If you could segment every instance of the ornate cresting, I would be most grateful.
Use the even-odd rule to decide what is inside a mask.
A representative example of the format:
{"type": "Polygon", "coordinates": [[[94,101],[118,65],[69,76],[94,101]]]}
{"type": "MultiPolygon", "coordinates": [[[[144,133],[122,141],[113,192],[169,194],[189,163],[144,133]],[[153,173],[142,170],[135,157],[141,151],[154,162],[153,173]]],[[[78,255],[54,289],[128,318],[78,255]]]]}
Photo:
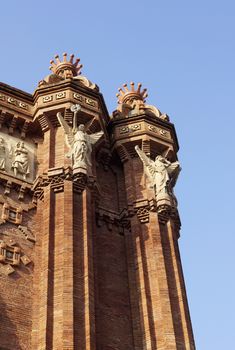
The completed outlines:
{"type": "Polygon", "coordinates": [[[80,57],[75,60],[74,59],[74,54],[71,54],[69,60],[67,58],[67,53],[63,53],[63,59],[60,59],[59,55],[57,54],[55,55],[55,59],[50,61],[51,66],[49,68],[52,72],[53,73],[49,75],[39,82],[39,87],[41,87],[50,84],[57,83],[63,80],[69,79],[76,80],[82,85],[98,91],[99,90],[98,86],[90,81],[84,76],[81,75],[81,70],[83,66],[80,62],[80,57]]]}
{"type": "Polygon", "coordinates": [[[51,67],[50,65],[50,70],[55,74],[65,79],[67,78],[71,78],[75,76],[80,75],[81,73],[82,64],[79,64],[80,60],[78,57],[74,63],[74,54],[71,54],[69,60],[67,60],[67,53],[63,53],[63,60],[60,60],[59,55],[55,55],[55,60],[57,61],[52,60],[50,61],[51,67]]]}

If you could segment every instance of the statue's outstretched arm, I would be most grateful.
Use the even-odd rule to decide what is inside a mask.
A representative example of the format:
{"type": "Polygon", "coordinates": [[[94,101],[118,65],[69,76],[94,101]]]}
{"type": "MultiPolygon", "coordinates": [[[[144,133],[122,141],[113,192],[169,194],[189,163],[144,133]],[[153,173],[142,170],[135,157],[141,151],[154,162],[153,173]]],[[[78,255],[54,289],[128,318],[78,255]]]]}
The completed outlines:
{"type": "Polygon", "coordinates": [[[143,163],[144,163],[145,166],[149,166],[151,162],[151,161],[146,155],[139,147],[137,144],[135,147],[135,149],[143,163]]]}

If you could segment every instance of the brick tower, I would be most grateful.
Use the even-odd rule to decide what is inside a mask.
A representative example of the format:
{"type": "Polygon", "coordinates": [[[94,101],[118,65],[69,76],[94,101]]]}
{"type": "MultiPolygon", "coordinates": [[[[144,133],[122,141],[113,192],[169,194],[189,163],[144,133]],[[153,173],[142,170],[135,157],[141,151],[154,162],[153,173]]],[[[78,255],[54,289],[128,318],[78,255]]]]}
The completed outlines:
{"type": "Polygon", "coordinates": [[[0,350],[174,350],[195,349],[178,245],[180,221],[173,189],[180,171],[180,166],[177,160],[178,143],[174,127],[166,114],[162,114],[156,107],[146,104],[147,90],[131,83],[119,89],[117,109],[109,116],[102,95],[97,86],[80,74],[82,67],[73,55],[63,54],[63,60],[57,55],[51,65],[52,74],[41,81],[33,96],[0,82],[0,288],[0,310],[1,314],[0,335],[0,350]]]}

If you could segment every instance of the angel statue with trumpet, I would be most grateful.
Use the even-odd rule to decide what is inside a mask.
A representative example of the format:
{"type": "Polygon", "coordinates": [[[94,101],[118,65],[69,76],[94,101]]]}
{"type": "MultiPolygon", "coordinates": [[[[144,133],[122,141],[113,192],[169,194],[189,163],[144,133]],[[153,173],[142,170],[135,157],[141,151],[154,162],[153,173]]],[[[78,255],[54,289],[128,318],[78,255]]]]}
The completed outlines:
{"type": "Polygon", "coordinates": [[[136,144],[135,149],[143,163],[145,172],[151,183],[154,188],[156,199],[157,201],[171,197],[172,201],[175,206],[177,205],[177,201],[175,196],[173,192],[173,187],[175,186],[179,173],[181,169],[178,161],[172,162],[168,161],[164,156],[158,155],[155,159],[155,161],[151,160],[136,144]]]}
{"type": "Polygon", "coordinates": [[[66,137],[66,143],[69,148],[69,152],[66,156],[72,159],[73,168],[82,168],[89,171],[92,165],[91,161],[91,157],[92,147],[101,137],[103,134],[103,130],[96,133],[91,134],[87,134],[84,123],[77,126],[77,113],[81,108],[79,104],[71,106],[71,111],[74,112],[73,127],[72,129],[62,116],[60,112],[57,113],[57,117],[61,126],[63,127],[66,137]]]}

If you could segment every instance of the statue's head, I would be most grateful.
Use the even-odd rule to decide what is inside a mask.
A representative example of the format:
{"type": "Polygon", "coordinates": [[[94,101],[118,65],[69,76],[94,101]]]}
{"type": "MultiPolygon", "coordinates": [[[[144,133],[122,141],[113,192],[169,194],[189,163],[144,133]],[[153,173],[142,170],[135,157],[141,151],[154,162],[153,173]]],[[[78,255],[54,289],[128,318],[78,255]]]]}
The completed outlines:
{"type": "Polygon", "coordinates": [[[165,159],[163,156],[159,155],[157,157],[156,155],[155,161],[159,161],[163,162],[165,159]]]}
{"type": "Polygon", "coordinates": [[[80,131],[83,131],[84,133],[85,129],[85,125],[84,124],[80,124],[78,127],[79,132],[80,131]]]}

